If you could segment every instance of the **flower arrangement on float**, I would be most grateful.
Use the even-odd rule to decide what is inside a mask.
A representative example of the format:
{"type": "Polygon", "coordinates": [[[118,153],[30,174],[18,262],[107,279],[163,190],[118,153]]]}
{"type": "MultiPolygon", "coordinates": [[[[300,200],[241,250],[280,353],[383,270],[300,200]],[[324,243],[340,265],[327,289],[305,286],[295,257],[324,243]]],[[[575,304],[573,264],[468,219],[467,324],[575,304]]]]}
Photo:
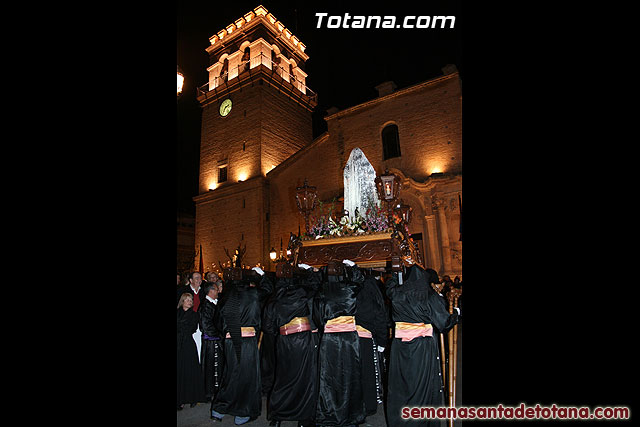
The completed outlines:
{"type": "Polygon", "coordinates": [[[388,221],[387,212],[375,204],[373,204],[366,209],[364,216],[360,214],[357,207],[352,218],[347,211],[342,211],[342,215],[338,217],[334,212],[335,206],[335,201],[326,209],[323,203],[319,202],[318,214],[310,216],[310,231],[303,236],[303,240],[363,235],[388,233],[392,231],[392,226],[388,221]]]}

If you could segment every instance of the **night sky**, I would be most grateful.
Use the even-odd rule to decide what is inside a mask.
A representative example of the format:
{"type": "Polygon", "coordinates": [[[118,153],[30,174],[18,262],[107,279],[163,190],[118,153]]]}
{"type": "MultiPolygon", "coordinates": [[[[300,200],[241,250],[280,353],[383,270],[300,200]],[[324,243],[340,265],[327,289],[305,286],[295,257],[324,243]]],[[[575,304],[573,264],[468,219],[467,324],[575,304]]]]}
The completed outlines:
{"type": "Polygon", "coordinates": [[[177,63],[185,76],[183,94],[177,103],[177,157],[178,181],[177,202],[179,211],[196,213],[192,197],[197,195],[201,117],[201,111],[196,98],[196,88],[208,82],[208,55],[205,51],[210,36],[261,4],[306,45],[305,53],[310,56],[304,68],[308,76],[306,85],[318,94],[318,105],[313,114],[313,138],[327,130],[323,119],[328,108],[334,106],[341,110],[377,97],[376,85],[392,79],[400,89],[443,75],[441,68],[448,64],[456,64],[463,79],[462,37],[463,19],[458,1],[410,2],[406,1],[388,2],[382,5],[374,5],[370,2],[324,2],[263,0],[265,1],[235,1],[229,2],[195,1],[177,2],[177,63]],[[396,16],[396,24],[402,23],[405,16],[456,16],[455,29],[427,28],[363,28],[328,28],[325,16],[320,29],[315,14],[325,12],[330,16],[351,16],[349,23],[357,16],[396,16]]]}

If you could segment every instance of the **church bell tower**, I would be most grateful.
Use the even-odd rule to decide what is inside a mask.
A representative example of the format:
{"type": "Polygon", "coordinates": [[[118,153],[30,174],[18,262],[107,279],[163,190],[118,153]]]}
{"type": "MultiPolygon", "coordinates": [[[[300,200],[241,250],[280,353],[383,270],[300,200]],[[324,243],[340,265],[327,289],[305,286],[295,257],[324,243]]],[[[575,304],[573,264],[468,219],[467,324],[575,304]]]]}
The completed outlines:
{"type": "Polygon", "coordinates": [[[223,248],[231,250],[239,245],[248,247],[244,259],[247,265],[254,265],[259,262],[266,267],[269,262],[269,249],[275,242],[269,242],[269,185],[267,173],[303,147],[312,141],[312,112],[317,103],[317,95],[306,86],[305,62],[310,58],[305,52],[306,46],[281,22],[263,6],[258,6],[212,35],[206,50],[209,56],[208,82],[199,88],[197,98],[202,109],[199,184],[199,194],[194,199],[196,206],[196,247],[202,243],[205,272],[219,270],[218,261],[228,261],[223,248]]]}

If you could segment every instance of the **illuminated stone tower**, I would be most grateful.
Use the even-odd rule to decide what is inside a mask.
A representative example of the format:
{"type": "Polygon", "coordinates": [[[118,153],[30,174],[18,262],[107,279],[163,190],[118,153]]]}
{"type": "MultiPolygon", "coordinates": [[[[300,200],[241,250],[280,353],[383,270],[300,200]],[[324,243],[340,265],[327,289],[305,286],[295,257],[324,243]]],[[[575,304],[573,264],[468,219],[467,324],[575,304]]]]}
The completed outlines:
{"type": "Polygon", "coordinates": [[[273,242],[269,242],[269,183],[265,174],[312,141],[312,111],[317,104],[316,95],[306,85],[305,62],[308,58],[304,44],[263,6],[258,6],[210,37],[210,45],[206,50],[209,55],[209,82],[198,89],[198,100],[202,108],[202,119],[199,182],[199,195],[194,198],[196,205],[196,244],[202,244],[205,270],[213,270],[219,261],[227,260],[223,247],[231,251],[240,244],[247,247],[245,263],[268,265],[268,253],[273,242]]]}

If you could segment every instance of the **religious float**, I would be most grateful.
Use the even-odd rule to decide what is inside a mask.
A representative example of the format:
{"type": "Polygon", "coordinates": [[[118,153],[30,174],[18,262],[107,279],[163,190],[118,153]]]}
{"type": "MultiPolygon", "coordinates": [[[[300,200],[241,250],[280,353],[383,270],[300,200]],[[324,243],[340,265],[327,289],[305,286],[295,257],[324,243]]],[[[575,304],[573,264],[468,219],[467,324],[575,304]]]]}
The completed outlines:
{"type": "MultiPolygon", "coordinates": [[[[313,217],[314,221],[310,222],[311,213],[317,208],[316,188],[305,183],[296,190],[296,201],[298,208],[305,219],[306,234],[297,236],[292,234],[288,246],[294,264],[303,263],[315,267],[321,267],[332,261],[341,262],[346,258],[364,268],[375,267],[389,267],[394,271],[400,271],[403,263],[411,264],[416,263],[422,265],[421,257],[408,232],[411,208],[396,199],[401,186],[398,177],[387,172],[383,175],[375,178],[375,185],[381,197],[382,209],[375,204],[368,206],[362,216],[356,206],[351,215],[348,208],[337,214],[331,212],[321,213],[313,217]]],[[[345,206],[349,206],[349,199],[345,196],[345,206]]]]}
{"type": "MultiPolygon", "coordinates": [[[[296,205],[305,222],[305,233],[291,234],[287,249],[287,255],[276,260],[274,251],[271,258],[276,261],[278,275],[286,274],[282,269],[302,263],[316,268],[341,262],[346,259],[353,261],[361,268],[375,268],[402,273],[405,266],[416,264],[425,269],[419,249],[412,239],[409,230],[412,209],[400,199],[401,179],[387,170],[379,176],[359,149],[355,149],[344,170],[344,207],[342,211],[334,212],[333,205],[327,212],[317,208],[323,203],[318,201],[316,187],[309,185],[306,178],[303,185],[296,188],[296,205]]],[[[447,334],[448,342],[446,348],[453,350],[445,352],[444,336],[439,334],[442,370],[447,393],[447,403],[450,408],[455,406],[457,367],[457,346],[458,330],[457,325],[447,334]]],[[[450,286],[447,293],[450,314],[456,308],[463,289],[450,286]]],[[[432,284],[437,293],[441,293],[445,284],[432,284]]],[[[448,425],[453,427],[453,419],[448,419],[448,425]]]]}
{"type": "Polygon", "coordinates": [[[303,263],[314,267],[318,267],[348,259],[364,268],[377,267],[389,267],[394,271],[401,271],[403,262],[422,264],[421,256],[417,247],[411,239],[408,226],[410,220],[411,208],[398,199],[401,183],[399,177],[387,170],[379,177],[360,149],[354,149],[344,169],[344,209],[336,211],[333,204],[327,212],[318,200],[316,187],[309,185],[305,178],[303,186],[297,187],[295,196],[297,208],[305,219],[305,233],[291,234],[287,249],[288,259],[293,265],[303,263]]]}

